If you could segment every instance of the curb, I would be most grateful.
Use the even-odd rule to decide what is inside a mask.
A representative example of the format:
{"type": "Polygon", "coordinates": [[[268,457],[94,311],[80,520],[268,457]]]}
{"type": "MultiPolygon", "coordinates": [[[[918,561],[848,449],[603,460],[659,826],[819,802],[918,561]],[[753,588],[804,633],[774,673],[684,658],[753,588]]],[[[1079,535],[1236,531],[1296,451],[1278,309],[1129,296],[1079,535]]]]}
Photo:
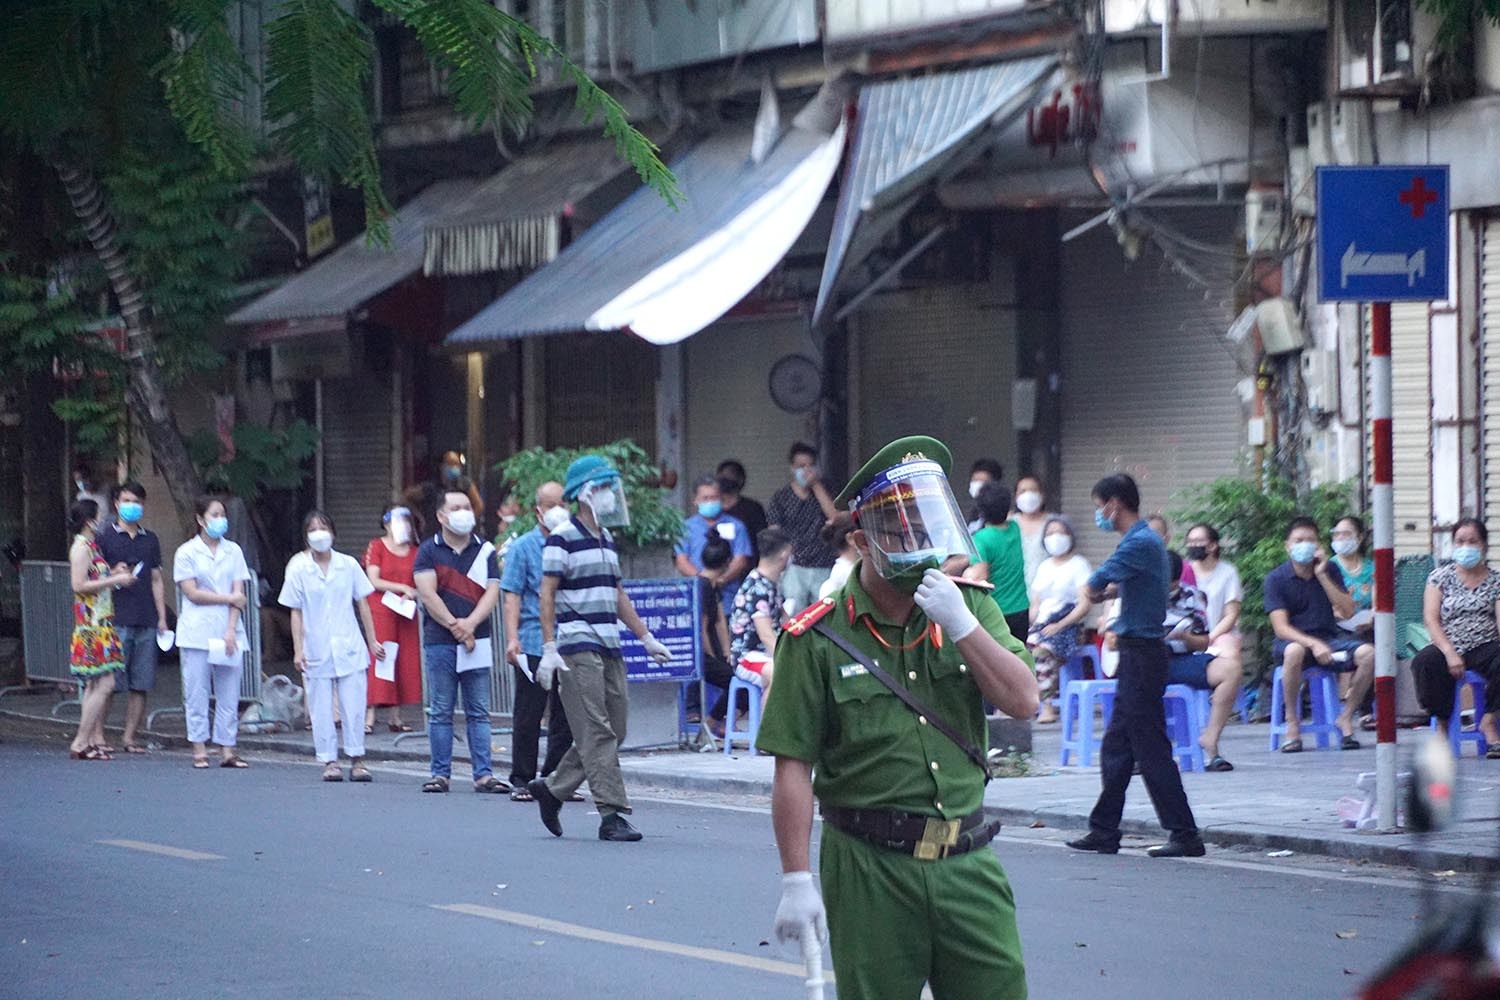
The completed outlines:
{"type": "MultiPolygon", "coordinates": [[[[1292,851],[1302,854],[1413,869],[1446,869],[1466,873],[1482,873],[1495,866],[1490,854],[1474,854],[1410,844],[1382,843],[1380,834],[1356,835],[1359,839],[1322,837],[1286,832],[1280,828],[1249,825],[1204,827],[1200,832],[1205,842],[1217,846],[1292,851]]],[[[750,796],[770,799],[771,783],[753,778],[703,777],[644,766],[631,768],[627,759],[625,778],[669,791],[750,796]]],[[[1015,807],[985,806],[985,814],[1007,825],[1030,829],[1037,822],[1048,828],[1086,827],[1088,816],[1044,809],[1030,810],[1015,807]]],[[[309,748],[250,735],[237,741],[240,748],[258,752],[306,755],[309,748]]],[[[368,760],[396,762],[427,762],[430,758],[425,749],[417,750],[369,748],[368,760]]],[[[1121,824],[1122,834],[1161,841],[1162,829],[1154,823],[1126,819],[1121,824]]],[[[0,716],[72,728],[72,721],[0,708],[0,716]]],[[[146,731],[146,735],[165,748],[183,749],[190,745],[185,738],[146,731]]],[[[510,763],[508,756],[494,755],[496,770],[510,763]]],[[[467,755],[455,752],[455,760],[467,760],[467,755]]]]}

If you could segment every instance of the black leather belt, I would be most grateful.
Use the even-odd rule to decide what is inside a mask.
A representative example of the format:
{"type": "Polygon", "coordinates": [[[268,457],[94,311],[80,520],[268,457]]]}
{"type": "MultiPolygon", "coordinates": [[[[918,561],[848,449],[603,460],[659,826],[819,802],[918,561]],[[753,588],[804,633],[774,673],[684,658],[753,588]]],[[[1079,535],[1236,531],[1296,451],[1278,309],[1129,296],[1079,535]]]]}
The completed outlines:
{"type": "Polygon", "coordinates": [[[821,810],[824,820],[842,832],[881,847],[923,860],[934,860],[963,854],[986,846],[1001,829],[999,820],[988,822],[982,809],[960,819],[946,820],[928,816],[892,811],[850,809],[824,805],[821,810]]]}

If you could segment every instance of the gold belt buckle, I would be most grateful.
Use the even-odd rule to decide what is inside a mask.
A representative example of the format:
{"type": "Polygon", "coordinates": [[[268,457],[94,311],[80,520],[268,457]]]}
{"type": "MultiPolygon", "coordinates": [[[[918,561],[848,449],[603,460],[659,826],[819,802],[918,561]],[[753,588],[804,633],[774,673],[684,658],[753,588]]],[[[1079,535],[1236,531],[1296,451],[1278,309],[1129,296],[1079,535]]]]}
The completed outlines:
{"type": "Polygon", "coordinates": [[[957,843],[961,825],[959,820],[944,820],[929,818],[926,822],[923,834],[914,851],[914,857],[921,860],[934,860],[945,857],[949,849],[957,843]]]}

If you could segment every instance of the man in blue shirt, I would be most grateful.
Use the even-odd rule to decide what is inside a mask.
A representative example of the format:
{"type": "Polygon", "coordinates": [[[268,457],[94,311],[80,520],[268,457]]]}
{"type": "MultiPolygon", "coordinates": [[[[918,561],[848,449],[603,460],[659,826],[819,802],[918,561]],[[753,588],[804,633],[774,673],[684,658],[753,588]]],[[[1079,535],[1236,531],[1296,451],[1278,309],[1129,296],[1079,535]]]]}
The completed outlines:
{"type": "Polygon", "coordinates": [[[712,477],[703,477],[696,482],[694,495],[695,513],[686,520],[684,536],[675,549],[675,566],[684,577],[702,576],[720,589],[725,617],[732,613],[734,598],[744,577],[751,567],[753,544],[745,525],[737,519],[722,513],[722,497],[717,480],[712,477]],[[729,565],[721,571],[705,571],[700,556],[710,533],[716,533],[730,544],[732,556],[729,565]]]}
{"type": "Polygon", "coordinates": [[[1151,857],[1202,857],[1206,850],[1189,806],[1167,734],[1163,700],[1169,664],[1163,629],[1169,588],[1169,565],[1163,541],[1140,516],[1139,488],[1129,475],[1117,474],[1102,478],[1092,491],[1098,528],[1124,533],[1116,552],[1090,576],[1082,590],[1095,604],[1117,594],[1121,607],[1113,630],[1118,637],[1119,663],[1114,707],[1100,750],[1102,792],[1089,819],[1090,833],[1067,844],[1075,849],[1113,855],[1119,851],[1120,823],[1127,788],[1138,763],[1160,822],[1170,833],[1169,843],[1148,849],[1151,857]]]}
{"type": "Polygon", "coordinates": [[[513,741],[510,781],[513,801],[534,801],[526,785],[537,776],[539,732],[544,712],[550,707],[547,754],[541,773],[544,777],[552,773],[572,743],[572,734],[556,688],[549,693],[534,681],[534,673],[542,655],[539,599],[545,538],[550,534],[549,514],[565,523],[570,515],[562,499],[563,484],[549,481],[537,488],[533,512],[538,523],[526,533],[516,538],[507,550],[502,573],[503,611],[507,639],[506,658],[512,665],[514,678],[513,741]]]}
{"type": "MultiPolygon", "coordinates": [[[[1304,516],[1291,521],[1285,544],[1290,559],[1267,574],[1263,582],[1263,605],[1276,635],[1272,648],[1273,662],[1281,662],[1287,706],[1298,705],[1304,667],[1315,665],[1333,672],[1354,671],[1342,712],[1335,721],[1342,735],[1341,749],[1358,749],[1361,743],[1354,735],[1354,717],[1373,681],[1375,650],[1371,644],[1340,628],[1336,622],[1354,616],[1355,603],[1347,592],[1340,568],[1322,551],[1316,522],[1304,516]]],[[[1286,712],[1286,738],[1279,749],[1286,754],[1302,751],[1299,711],[1286,712]]]]}

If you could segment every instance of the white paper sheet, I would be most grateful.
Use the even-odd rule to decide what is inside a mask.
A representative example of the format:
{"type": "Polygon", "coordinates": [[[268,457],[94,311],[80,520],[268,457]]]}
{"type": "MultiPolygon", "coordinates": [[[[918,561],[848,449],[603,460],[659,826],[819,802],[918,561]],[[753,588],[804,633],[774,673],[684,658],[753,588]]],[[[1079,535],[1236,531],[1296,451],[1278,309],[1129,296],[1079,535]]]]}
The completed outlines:
{"type": "Polygon", "coordinates": [[[530,682],[535,683],[535,671],[530,659],[526,654],[522,653],[517,656],[517,664],[522,672],[530,682]]]}
{"type": "Polygon", "coordinates": [[[1349,619],[1339,622],[1340,627],[1347,631],[1354,632],[1373,623],[1373,609],[1365,609],[1358,611],[1349,619]]]}
{"type": "Polygon", "coordinates": [[[242,664],[244,651],[242,646],[237,645],[235,654],[227,654],[225,642],[220,637],[208,640],[207,650],[208,654],[207,659],[210,664],[238,666],[242,664]]]}
{"type": "Polygon", "coordinates": [[[159,648],[163,653],[171,650],[175,641],[175,633],[172,629],[157,633],[157,643],[159,648]]]}
{"type": "Polygon", "coordinates": [[[384,659],[375,659],[375,677],[380,680],[391,682],[395,681],[396,664],[399,651],[399,644],[394,641],[387,641],[382,644],[385,651],[384,659]]]}
{"type": "Polygon", "coordinates": [[[489,669],[492,664],[491,640],[487,638],[475,639],[473,652],[468,651],[462,643],[457,646],[457,655],[456,672],[462,672],[481,669],[489,669]]]}
{"type": "Polygon", "coordinates": [[[396,613],[410,620],[415,618],[417,607],[415,599],[404,598],[392,592],[387,591],[382,594],[381,603],[396,613]]]}

